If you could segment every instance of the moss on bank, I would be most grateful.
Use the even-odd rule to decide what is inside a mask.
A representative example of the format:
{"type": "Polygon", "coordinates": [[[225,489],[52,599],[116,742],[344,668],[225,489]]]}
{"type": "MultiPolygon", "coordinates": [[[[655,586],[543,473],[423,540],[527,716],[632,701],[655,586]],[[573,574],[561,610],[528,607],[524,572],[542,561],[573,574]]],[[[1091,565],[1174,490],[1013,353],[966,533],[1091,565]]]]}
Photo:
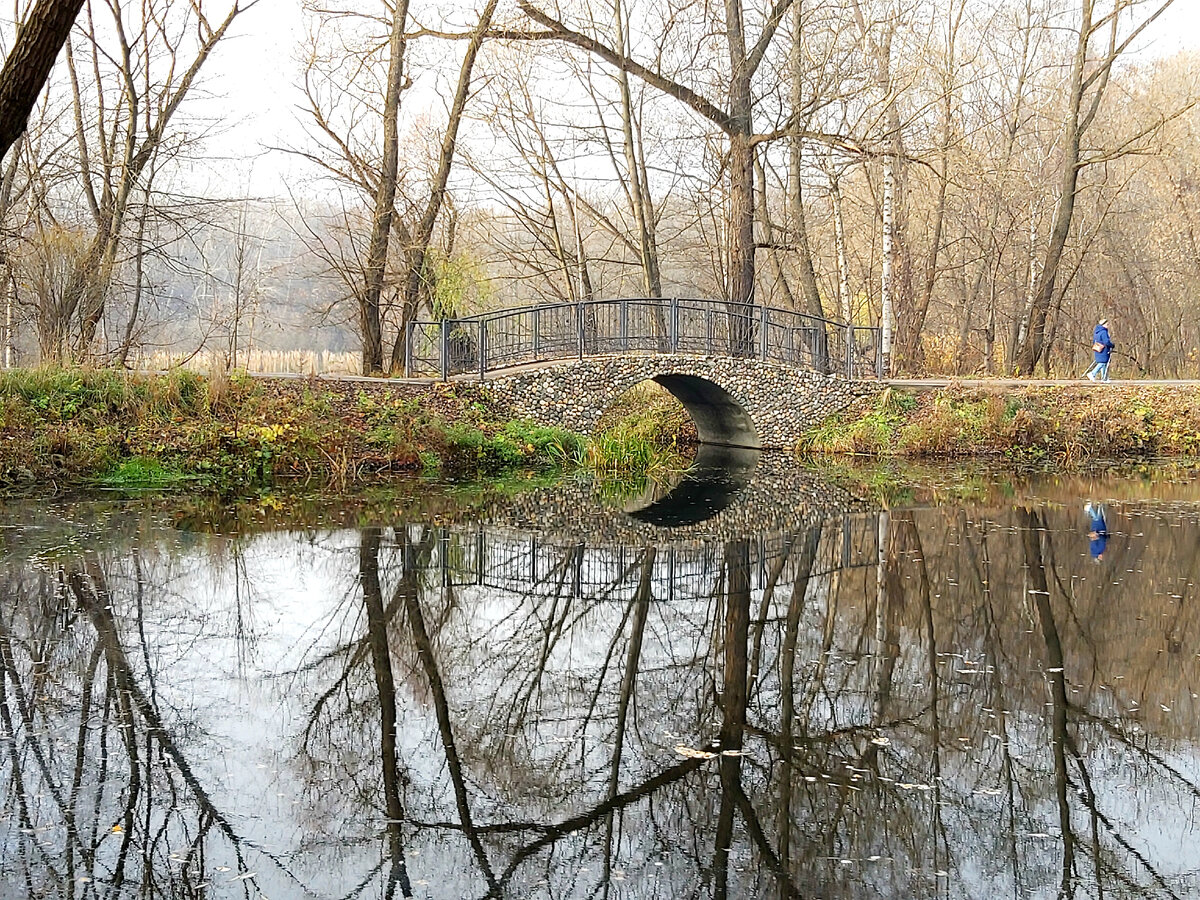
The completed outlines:
{"type": "Polygon", "coordinates": [[[476,387],[451,385],[421,386],[238,378],[210,380],[186,371],[150,376],[103,370],[13,370],[0,374],[0,483],[99,483],[120,487],[163,487],[183,483],[203,488],[246,490],[290,479],[311,479],[342,487],[393,472],[433,470],[452,475],[490,474],[513,469],[539,469],[579,464],[585,457],[585,439],[571,432],[511,420],[476,387]]]}
{"type": "Polygon", "coordinates": [[[862,455],[874,457],[948,457],[993,456],[1023,461],[1053,460],[1062,462],[1154,456],[1192,456],[1200,453],[1200,392],[1196,388],[1128,385],[1078,386],[1017,388],[1001,392],[955,387],[913,393],[892,389],[862,400],[808,432],[799,449],[807,452],[862,455]]]}

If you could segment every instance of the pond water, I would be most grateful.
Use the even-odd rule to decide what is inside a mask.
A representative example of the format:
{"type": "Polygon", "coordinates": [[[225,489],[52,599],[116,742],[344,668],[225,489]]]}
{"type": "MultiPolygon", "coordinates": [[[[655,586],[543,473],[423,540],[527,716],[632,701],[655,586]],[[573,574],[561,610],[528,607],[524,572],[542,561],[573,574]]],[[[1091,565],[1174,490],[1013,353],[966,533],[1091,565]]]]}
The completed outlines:
{"type": "Polygon", "coordinates": [[[0,505],[0,896],[603,898],[1200,896],[1200,596],[1200,484],[1188,477],[941,475],[937,487],[883,504],[788,460],[708,459],[709,478],[637,497],[610,498],[577,481],[485,500],[415,486],[394,503],[289,505],[275,498],[228,508],[187,498],[93,499],[0,505]]]}

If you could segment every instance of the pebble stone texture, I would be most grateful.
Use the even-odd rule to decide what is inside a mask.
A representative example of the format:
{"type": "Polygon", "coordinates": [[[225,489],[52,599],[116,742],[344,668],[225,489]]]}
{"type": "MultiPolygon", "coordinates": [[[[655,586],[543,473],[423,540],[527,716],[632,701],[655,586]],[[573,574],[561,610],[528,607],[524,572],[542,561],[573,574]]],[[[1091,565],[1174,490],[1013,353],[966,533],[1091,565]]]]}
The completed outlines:
{"type": "Polygon", "coordinates": [[[758,360],[729,357],[714,358],[678,355],[622,355],[557,363],[488,381],[486,386],[495,400],[507,406],[516,416],[590,435],[604,411],[623,393],[643,381],[656,380],[679,398],[694,419],[701,441],[771,449],[791,449],[803,433],[859,397],[879,392],[884,386],[878,382],[849,380],[836,375],[825,375],[758,360]]]}

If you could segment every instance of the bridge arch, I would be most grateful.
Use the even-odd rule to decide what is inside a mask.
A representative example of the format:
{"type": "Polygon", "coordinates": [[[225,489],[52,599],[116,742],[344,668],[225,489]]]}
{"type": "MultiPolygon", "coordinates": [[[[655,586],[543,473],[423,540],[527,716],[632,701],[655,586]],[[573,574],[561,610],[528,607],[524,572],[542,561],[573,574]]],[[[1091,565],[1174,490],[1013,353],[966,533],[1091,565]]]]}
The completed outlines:
{"type": "Polygon", "coordinates": [[[679,400],[687,411],[695,425],[700,442],[709,444],[758,449],[762,446],[753,419],[739,400],[718,384],[708,379],[694,375],[675,373],[662,373],[652,379],[679,400]]]}
{"type": "Polygon", "coordinates": [[[706,443],[753,448],[792,448],[804,432],[859,396],[879,390],[878,383],[854,381],[753,359],[650,354],[609,356],[554,363],[485,382],[492,394],[517,416],[591,435],[604,411],[633,386],[648,380],[657,382],[679,399],[695,421],[700,439],[706,443]]]}

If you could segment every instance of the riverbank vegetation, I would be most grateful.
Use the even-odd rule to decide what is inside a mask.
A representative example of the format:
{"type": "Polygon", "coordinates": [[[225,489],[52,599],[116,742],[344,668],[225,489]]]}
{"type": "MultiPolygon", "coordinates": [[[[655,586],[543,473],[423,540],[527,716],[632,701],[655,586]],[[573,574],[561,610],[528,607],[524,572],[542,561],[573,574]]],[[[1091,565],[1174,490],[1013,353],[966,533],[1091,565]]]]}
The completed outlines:
{"type": "Polygon", "coordinates": [[[680,402],[662,387],[652,382],[643,382],[621,395],[604,414],[588,447],[588,466],[602,476],[615,479],[648,477],[667,478],[685,469],[690,464],[691,448],[698,442],[694,424],[680,402]]]}
{"type": "MultiPolygon", "coordinates": [[[[336,488],[366,485],[395,473],[422,473],[453,479],[526,471],[581,470],[615,482],[671,479],[688,467],[696,431],[677,400],[655,385],[642,385],[617,400],[591,438],[513,418],[478,385],[423,385],[234,377],[206,378],[186,371],[150,376],[108,370],[46,369],[0,372],[0,485],[99,485],[120,488],[187,488],[242,493],[283,483],[315,482],[336,488]]],[[[1200,456],[1200,393],[1187,387],[1091,386],[1031,387],[998,392],[957,388],[915,393],[889,389],[836,414],[807,434],[798,450],[810,454],[897,458],[991,457],[1024,462],[1080,462],[1150,456],[1200,456]]]]}
{"type": "Polygon", "coordinates": [[[288,480],[313,479],[342,486],[395,472],[418,471],[472,475],[585,464],[587,444],[579,434],[504,417],[476,387],[442,385],[432,387],[238,378],[209,379],[184,371],[144,377],[102,369],[9,370],[0,375],[0,479],[5,483],[98,483],[116,487],[192,484],[199,488],[237,490],[288,480]]]}
{"type": "Polygon", "coordinates": [[[998,392],[954,387],[935,391],[909,392],[889,388],[834,415],[806,435],[799,449],[809,453],[848,454],[876,457],[1003,457],[1021,461],[1051,460],[1065,462],[1152,456],[1190,456],[1200,454],[1200,393],[1195,388],[1127,385],[1083,385],[1076,387],[1026,387],[998,392]]]}

